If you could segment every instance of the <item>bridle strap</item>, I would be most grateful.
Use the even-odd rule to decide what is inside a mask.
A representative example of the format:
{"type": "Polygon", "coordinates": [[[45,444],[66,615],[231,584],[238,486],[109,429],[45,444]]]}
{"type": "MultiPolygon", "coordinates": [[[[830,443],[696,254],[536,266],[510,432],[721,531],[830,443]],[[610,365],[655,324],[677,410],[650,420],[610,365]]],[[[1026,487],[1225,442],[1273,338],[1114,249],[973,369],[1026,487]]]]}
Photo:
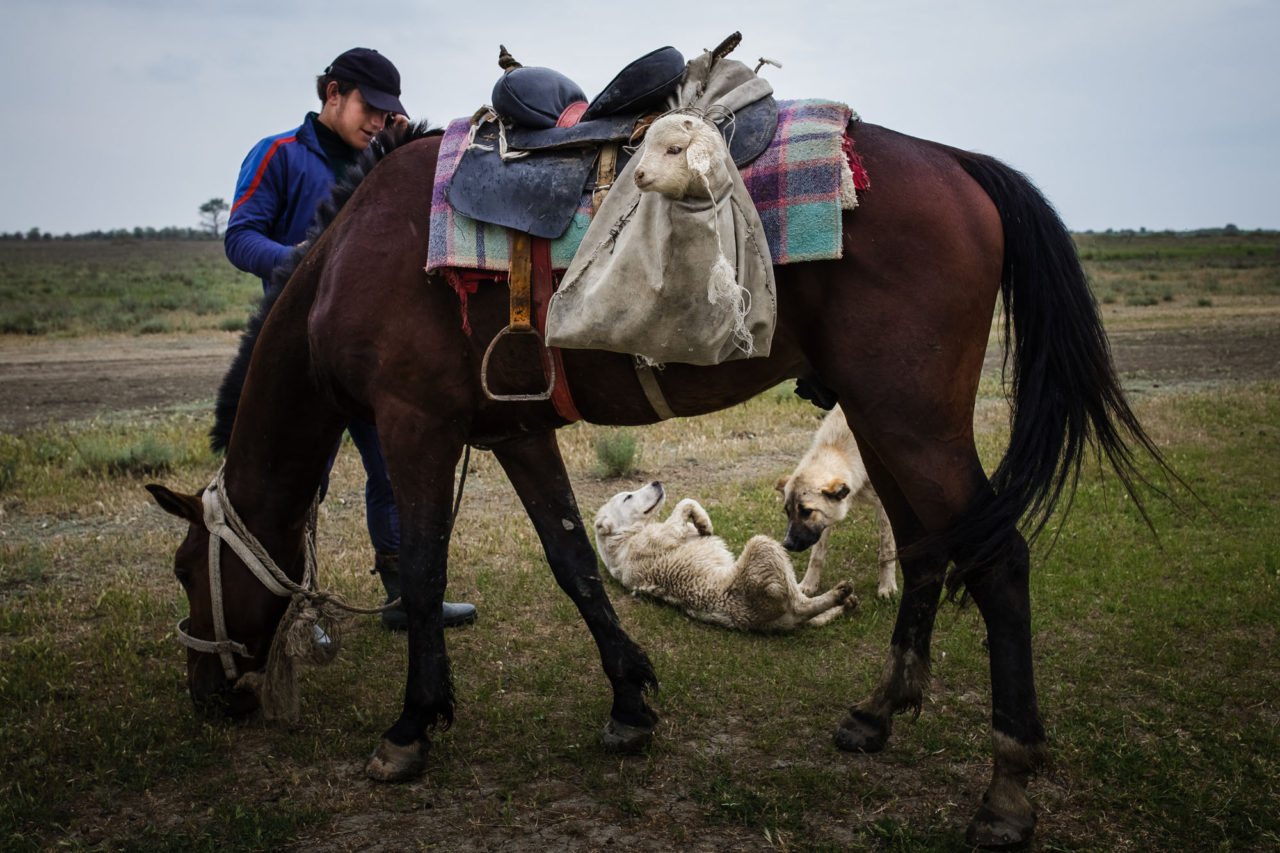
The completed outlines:
{"type": "MultiPolygon", "coordinates": [[[[222,594],[222,582],[220,560],[221,543],[218,535],[211,532],[209,539],[209,584],[213,624],[216,640],[219,646],[218,653],[228,680],[234,681],[239,677],[235,661],[227,647],[229,636],[226,629],[225,611],[222,594]]],[[[209,512],[210,503],[206,501],[206,525],[209,512]]],[[[242,654],[247,656],[247,650],[242,654]]]]}
{"type": "Polygon", "coordinates": [[[317,595],[312,589],[315,581],[315,558],[314,541],[309,534],[305,537],[307,546],[304,586],[293,581],[276,565],[260,542],[249,532],[225,498],[224,467],[204,491],[202,498],[204,522],[209,533],[208,560],[210,598],[215,641],[210,641],[192,637],[185,629],[187,618],[178,624],[177,633],[181,643],[196,651],[219,654],[226,677],[233,682],[240,678],[234,655],[249,657],[247,649],[243,644],[230,639],[227,630],[221,568],[221,545],[225,542],[267,589],[277,596],[288,598],[298,594],[310,598],[317,595]]]}
{"type": "MultiPolygon", "coordinates": [[[[399,606],[400,598],[372,608],[360,608],[348,604],[335,594],[316,590],[318,577],[315,532],[319,493],[311,506],[304,535],[305,567],[302,585],[293,581],[276,563],[235,512],[226,496],[225,462],[202,495],[203,519],[209,534],[208,565],[212,617],[215,639],[211,641],[192,636],[187,630],[189,617],[182,619],[175,628],[180,643],[195,651],[219,655],[228,680],[235,682],[240,678],[234,656],[250,657],[245,645],[230,639],[227,633],[221,571],[221,545],[225,542],[265,587],[275,595],[286,598],[300,598],[323,609],[339,608],[351,613],[376,614],[399,606]]],[[[450,524],[450,531],[457,516],[469,462],[470,446],[463,446],[466,452],[450,524]]]]}
{"type": "Polygon", "coordinates": [[[181,643],[197,652],[212,654],[222,654],[227,651],[247,657],[248,653],[246,647],[242,644],[233,640],[213,641],[200,639],[189,634],[187,628],[189,621],[189,617],[181,619],[175,629],[181,643]]]}
{"type": "Polygon", "coordinates": [[[311,538],[307,536],[307,554],[304,586],[295,582],[276,565],[266,550],[241,521],[225,496],[224,468],[220,470],[203,495],[204,521],[210,535],[211,581],[213,569],[215,538],[226,542],[260,581],[274,594],[281,597],[310,592],[314,582],[315,552],[311,538]]]}
{"type": "Polygon", "coordinates": [[[359,608],[347,604],[334,594],[316,591],[317,562],[314,532],[318,495],[308,515],[307,531],[304,535],[305,567],[302,585],[293,581],[276,563],[235,512],[226,495],[224,465],[205,490],[202,497],[204,524],[209,533],[208,566],[214,640],[204,640],[190,635],[186,629],[189,619],[183,619],[177,626],[176,633],[181,643],[195,651],[219,655],[227,678],[233,682],[240,678],[234,656],[250,657],[244,644],[230,639],[227,631],[221,569],[221,545],[227,544],[261,583],[275,595],[285,598],[301,598],[320,607],[333,606],[353,613],[376,614],[399,605],[399,599],[374,608],[359,608]]]}

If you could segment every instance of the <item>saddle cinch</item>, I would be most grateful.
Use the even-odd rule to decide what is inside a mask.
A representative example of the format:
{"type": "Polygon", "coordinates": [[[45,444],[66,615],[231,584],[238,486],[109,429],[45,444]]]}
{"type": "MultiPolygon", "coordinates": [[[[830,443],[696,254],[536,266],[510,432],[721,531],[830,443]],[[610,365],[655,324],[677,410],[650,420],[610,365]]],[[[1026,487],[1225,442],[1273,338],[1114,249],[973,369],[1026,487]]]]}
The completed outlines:
{"type": "MultiPolygon", "coordinates": [[[[458,164],[446,195],[454,211],[479,221],[503,226],[541,238],[554,239],[565,232],[586,191],[592,193],[594,210],[630,155],[622,146],[643,132],[643,119],[666,110],[668,98],[680,87],[687,64],[678,50],[667,45],[628,64],[590,103],[580,87],[566,76],[550,68],[521,66],[502,49],[499,63],[507,69],[492,91],[492,109],[476,113],[473,141],[458,164]],[[592,166],[600,165],[593,181],[592,166]]],[[[742,166],[757,157],[771,142],[777,127],[777,104],[770,96],[721,119],[735,165],[742,166]]]]}

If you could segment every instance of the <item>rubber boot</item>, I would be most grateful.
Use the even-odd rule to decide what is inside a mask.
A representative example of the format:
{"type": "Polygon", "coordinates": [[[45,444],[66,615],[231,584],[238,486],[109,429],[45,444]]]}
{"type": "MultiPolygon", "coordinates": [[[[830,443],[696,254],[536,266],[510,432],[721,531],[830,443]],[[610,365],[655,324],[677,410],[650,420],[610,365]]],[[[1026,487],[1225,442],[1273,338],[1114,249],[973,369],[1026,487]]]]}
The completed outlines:
{"type": "MultiPolygon", "coordinates": [[[[386,603],[390,603],[401,596],[401,586],[397,552],[380,552],[376,552],[374,573],[378,574],[386,592],[386,603]]],[[[472,604],[443,602],[443,627],[456,627],[474,622],[477,617],[476,608],[472,604]]],[[[407,613],[402,604],[381,613],[381,623],[387,630],[407,631],[408,623],[407,613]]]]}

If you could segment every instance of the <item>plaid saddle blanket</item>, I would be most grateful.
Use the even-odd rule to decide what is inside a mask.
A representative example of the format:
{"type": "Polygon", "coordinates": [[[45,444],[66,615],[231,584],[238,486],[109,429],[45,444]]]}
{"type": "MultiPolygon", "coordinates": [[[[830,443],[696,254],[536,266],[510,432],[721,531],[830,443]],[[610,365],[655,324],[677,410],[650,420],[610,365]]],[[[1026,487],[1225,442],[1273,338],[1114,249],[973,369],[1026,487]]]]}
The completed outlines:
{"type": "MultiPolygon", "coordinates": [[[[768,149],[739,171],[761,218],[774,265],[842,257],[841,211],[856,206],[855,190],[869,188],[869,179],[845,133],[853,112],[843,103],[821,100],[779,101],[778,129],[768,149]]],[[[510,265],[507,229],[461,216],[449,206],[446,193],[452,175],[469,141],[469,119],[451,121],[441,142],[431,204],[427,271],[450,268],[506,273],[510,265]]],[[[591,193],[586,192],[565,233],[550,242],[552,267],[561,271],[568,267],[591,220],[591,193]]]]}

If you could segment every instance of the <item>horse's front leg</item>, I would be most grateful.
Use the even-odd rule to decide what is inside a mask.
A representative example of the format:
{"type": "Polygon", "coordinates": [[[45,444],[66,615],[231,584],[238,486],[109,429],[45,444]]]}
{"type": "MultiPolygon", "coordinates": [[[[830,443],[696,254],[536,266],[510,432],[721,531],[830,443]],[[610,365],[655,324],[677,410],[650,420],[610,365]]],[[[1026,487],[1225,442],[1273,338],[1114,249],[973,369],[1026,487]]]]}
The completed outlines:
{"type": "Polygon", "coordinates": [[[1029,584],[1029,552],[1024,538],[1015,530],[1009,530],[998,558],[988,567],[981,567],[966,578],[966,588],[979,608],[987,627],[992,694],[993,778],[967,831],[968,842],[985,847],[1003,847],[1023,844],[1031,837],[1037,818],[1025,791],[1029,780],[1046,758],[1045,740],[1034,684],[1031,645],[1029,584]]]}
{"type": "Polygon", "coordinates": [[[419,429],[390,430],[391,418],[384,418],[388,426],[378,429],[392,479],[401,525],[400,569],[402,582],[402,601],[408,617],[408,668],[403,709],[397,721],[383,733],[380,743],[366,765],[366,774],[376,781],[397,782],[415,778],[424,771],[429,744],[428,730],[453,724],[454,700],[449,661],[445,646],[442,608],[447,580],[447,556],[450,531],[454,472],[463,447],[460,439],[419,429]]]}
{"type": "Polygon", "coordinates": [[[648,657],[625,633],[609,600],[597,568],[597,560],[578,509],[554,433],[548,432],[506,442],[493,447],[494,455],[505,470],[534,525],[557,583],[575,603],[598,647],[604,670],[613,688],[613,703],[604,734],[605,746],[616,751],[634,751],[650,741],[659,716],[644,702],[644,692],[657,690],[657,681],[648,657]]]}

